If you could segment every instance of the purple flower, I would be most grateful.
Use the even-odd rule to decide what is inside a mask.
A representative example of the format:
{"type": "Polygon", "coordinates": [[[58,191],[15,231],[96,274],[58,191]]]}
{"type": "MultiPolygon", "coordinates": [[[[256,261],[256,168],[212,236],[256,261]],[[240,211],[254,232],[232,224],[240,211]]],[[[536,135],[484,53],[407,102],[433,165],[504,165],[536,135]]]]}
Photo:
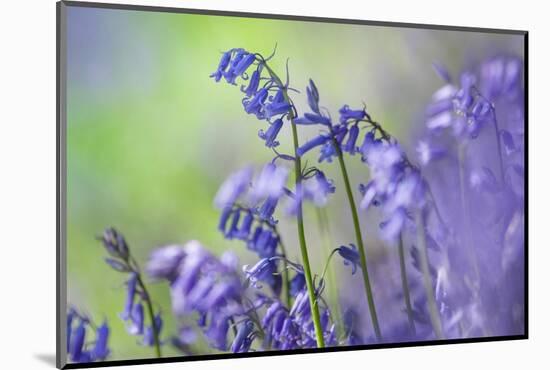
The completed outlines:
{"type": "Polygon", "coordinates": [[[330,141],[330,137],[325,135],[320,135],[300,146],[297,150],[297,155],[301,157],[305,154],[312,149],[316,147],[324,144],[330,141]]]}
{"type": "Polygon", "coordinates": [[[305,288],[305,278],[303,273],[301,273],[297,272],[290,282],[290,293],[293,297],[294,296],[300,291],[305,288]]]}
{"type": "Polygon", "coordinates": [[[89,353],[84,351],[84,347],[86,331],[85,321],[81,321],[77,327],[72,334],[72,337],[69,352],[71,359],[71,361],[76,362],[87,362],[91,359],[89,353]]]}
{"type": "Polygon", "coordinates": [[[268,91],[266,88],[262,88],[255,93],[251,98],[246,98],[242,101],[244,109],[245,109],[246,113],[251,114],[255,114],[258,119],[265,119],[265,113],[264,111],[265,107],[265,102],[268,96],[268,91]]]}
{"type": "Polygon", "coordinates": [[[129,320],[132,314],[133,310],[134,302],[136,294],[137,281],[138,275],[135,273],[130,273],[130,277],[126,283],[127,289],[127,294],[125,303],[124,310],[120,315],[121,319],[125,321],[129,320]]]}
{"type": "Polygon", "coordinates": [[[309,80],[309,85],[306,89],[308,104],[311,110],[316,113],[320,114],[319,105],[319,93],[317,88],[312,79],[309,80]]]}
{"type": "Polygon", "coordinates": [[[265,109],[265,116],[269,119],[276,115],[286,114],[290,111],[291,105],[286,101],[284,97],[283,90],[279,89],[269,104],[266,104],[265,109]]]}
{"type": "Polygon", "coordinates": [[[278,199],[283,194],[285,185],[288,177],[288,170],[284,167],[276,165],[272,163],[267,163],[262,169],[259,175],[255,180],[249,196],[252,203],[255,203],[264,198],[269,198],[278,199]]]}
{"type": "Polygon", "coordinates": [[[142,335],[144,326],[144,309],[142,304],[143,303],[139,302],[134,305],[130,317],[130,322],[127,327],[128,333],[132,335],[142,335]]]}
{"type": "Polygon", "coordinates": [[[279,145],[279,143],[276,139],[278,134],[282,127],[283,123],[282,119],[278,118],[271,124],[266,132],[262,130],[260,130],[258,135],[261,139],[265,140],[265,143],[266,147],[270,148],[275,147],[279,145]]]}
{"type": "Polygon", "coordinates": [[[246,167],[234,173],[229,177],[227,178],[218,191],[215,197],[214,204],[220,209],[228,206],[232,206],[235,201],[247,190],[253,174],[253,171],[251,167],[246,167]]]}
{"type": "Polygon", "coordinates": [[[150,255],[148,263],[146,266],[146,273],[152,278],[156,280],[165,279],[172,283],[179,272],[179,267],[185,256],[185,253],[182,247],[178,245],[171,245],[154,250],[150,255]]]}
{"type": "Polygon", "coordinates": [[[218,67],[216,71],[209,76],[213,78],[214,78],[216,82],[219,82],[229,64],[231,59],[231,55],[232,51],[228,51],[228,52],[223,53],[222,57],[220,60],[218,67]]]}
{"type": "Polygon", "coordinates": [[[253,286],[260,288],[261,287],[257,282],[264,281],[269,281],[272,277],[274,270],[274,262],[269,258],[263,258],[254,265],[255,266],[243,265],[243,271],[247,278],[253,286]]]}
{"type": "Polygon", "coordinates": [[[258,69],[253,72],[248,85],[245,89],[243,85],[240,90],[245,93],[248,97],[255,95],[258,89],[260,80],[260,76],[261,74],[260,69],[258,69]]]}
{"type": "Polygon", "coordinates": [[[227,333],[229,329],[229,317],[225,315],[221,314],[213,314],[210,320],[210,324],[205,331],[206,336],[210,345],[215,348],[223,351],[227,350],[227,333]]]}
{"type": "Polygon", "coordinates": [[[357,149],[356,144],[359,132],[359,128],[358,125],[353,125],[349,130],[348,139],[346,143],[342,146],[342,151],[347,152],[352,155],[355,154],[355,153],[357,149]]]}
{"type": "Polygon", "coordinates": [[[251,232],[251,228],[254,220],[254,218],[253,214],[249,211],[247,211],[242,222],[240,227],[234,237],[244,241],[248,240],[249,237],[251,232]]]}
{"type": "MultiPolygon", "coordinates": [[[[153,327],[151,326],[146,326],[142,342],[143,345],[151,347],[154,346],[154,334],[153,327]]],[[[156,331],[157,329],[157,333],[160,337],[160,333],[162,329],[163,323],[162,317],[158,313],[154,318],[154,323],[156,331]]]]}
{"type": "Polygon", "coordinates": [[[346,246],[340,246],[337,250],[338,254],[344,259],[344,265],[352,265],[352,275],[356,273],[357,267],[360,263],[359,258],[360,260],[359,254],[357,248],[354,244],[350,243],[350,247],[346,246]]]}
{"type": "Polygon", "coordinates": [[[340,118],[340,124],[344,124],[350,120],[356,121],[361,120],[366,117],[366,114],[364,110],[353,110],[348,106],[350,105],[345,105],[339,110],[340,118]]]}
{"type": "Polygon", "coordinates": [[[240,324],[237,333],[231,346],[231,351],[234,353],[247,352],[250,348],[253,339],[254,333],[254,325],[252,321],[248,320],[240,324]]]}
{"type": "Polygon", "coordinates": [[[95,344],[91,352],[91,357],[95,360],[102,360],[102,361],[106,359],[110,353],[108,346],[108,339],[110,330],[105,320],[101,326],[97,327],[95,344]]]}
{"type": "Polygon", "coordinates": [[[522,78],[523,62],[517,57],[497,56],[486,61],[480,66],[480,88],[483,93],[488,99],[493,100],[502,97],[508,100],[512,100],[521,96],[522,86],[522,78]]]}
{"type": "Polygon", "coordinates": [[[293,121],[295,124],[304,125],[314,125],[319,124],[327,126],[331,126],[332,125],[331,120],[327,117],[326,117],[319,113],[305,113],[303,117],[299,117],[294,119],[293,121]]]}
{"type": "Polygon", "coordinates": [[[113,228],[109,228],[104,230],[101,240],[105,248],[110,255],[116,258],[119,258],[125,261],[127,260],[129,255],[129,251],[128,246],[125,240],[123,235],[119,233],[113,228]]]}

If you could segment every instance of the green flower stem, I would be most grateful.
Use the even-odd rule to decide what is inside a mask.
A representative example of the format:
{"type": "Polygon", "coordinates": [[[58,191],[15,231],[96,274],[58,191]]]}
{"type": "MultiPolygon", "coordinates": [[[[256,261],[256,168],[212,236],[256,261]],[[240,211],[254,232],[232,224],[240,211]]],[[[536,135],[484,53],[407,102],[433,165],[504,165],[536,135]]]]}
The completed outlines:
{"type": "MultiPolygon", "coordinates": [[[[302,205],[299,203],[297,213],[297,222],[299,241],[302,260],[304,267],[304,273],[309,296],[309,300],[312,313],[313,322],[315,330],[317,345],[320,349],[324,347],[324,339],[320,320],[320,316],[318,306],[318,302],[315,296],[315,288],[313,285],[312,275],[310,265],[305,236],[304,225],[302,211],[302,205]]],[[[296,126],[291,118],[291,123],[293,135],[293,141],[295,153],[295,166],[296,188],[298,188],[302,180],[301,173],[301,160],[297,153],[297,150],[299,146],[296,126]]]]}
{"type": "MultiPolygon", "coordinates": [[[[339,338],[343,333],[341,319],[342,318],[341,309],[335,274],[335,270],[333,264],[328,264],[327,277],[328,283],[327,285],[329,294],[333,301],[334,315],[337,321],[336,324],[336,331],[339,338]]],[[[323,257],[328,263],[328,259],[332,256],[333,243],[330,234],[330,227],[327,213],[325,208],[317,208],[316,210],[319,229],[323,243],[323,249],[324,253],[323,257]]]]}
{"type": "MultiPolygon", "coordinates": [[[[315,289],[313,282],[307,247],[304,228],[302,209],[302,205],[299,203],[296,217],[300,249],[309,299],[315,331],[317,345],[320,349],[324,347],[324,340],[317,300],[315,296],[315,289]]],[[[295,174],[295,182],[296,188],[299,188],[302,180],[302,173],[301,159],[297,152],[299,145],[298,135],[296,126],[294,122],[294,114],[291,112],[289,116],[292,131],[294,152],[295,156],[294,164],[295,174]]],[[[274,80],[283,91],[284,98],[287,102],[291,102],[287,92],[287,87],[282,83],[280,79],[268,65],[264,63],[266,69],[274,80]]]]}
{"type": "Polygon", "coordinates": [[[285,303],[290,310],[291,299],[290,292],[290,283],[288,267],[287,260],[287,252],[281,237],[278,232],[278,230],[274,227],[273,229],[279,240],[279,245],[281,250],[281,254],[283,258],[284,264],[283,277],[282,275],[283,281],[284,293],[285,303]]]}
{"type": "Polygon", "coordinates": [[[413,316],[413,312],[411,303],[409,287],[406,266],[405,259],[404,246],[402,234],[399,234],[399,243],[398,248],[400,267],[401,278],[403,290],[407,313],[409,325],[412,334],[414,335],[416,334],[416,330],[413,316]]]}
{"type": "Polygon", "coordinates": [[[444,339],[442,327],[434,296],[432,280],[430,275],[425,228],[424,219],[421,211],[419,211],[416,216],[417,230],[417,234],[419,253],[420,265],[422,273],[424,286],[427,299],[430,319],[433,329],[437,339],[444,339]]]}
{"type": "Polygon", "coordinates": [[[348,199],[354,226],[357,245],[360,256],[360,260],[365,291],[368,302],[370,315],[374,330],[378,341],[382,341],[382,337],[379,325],[372,291],[367,267],[366,254],[363,242],[358,215],[349,178],[340,146],[333,140],[333,144],[336,149],[339,163],[348,199]]]}
{"type": "Polygon", "coordinates": [[[161,353],[159,336],[158,329],[155,323],[155,318],[153,308],[151,301],[151,298],[143,281],[140,274],[138,272],[137,277],[137,282],[145,297],[145,301],[148,315],[150,320],[153,332],[153,336],[155,352],[157,358],[162,357],[161,353]]]}

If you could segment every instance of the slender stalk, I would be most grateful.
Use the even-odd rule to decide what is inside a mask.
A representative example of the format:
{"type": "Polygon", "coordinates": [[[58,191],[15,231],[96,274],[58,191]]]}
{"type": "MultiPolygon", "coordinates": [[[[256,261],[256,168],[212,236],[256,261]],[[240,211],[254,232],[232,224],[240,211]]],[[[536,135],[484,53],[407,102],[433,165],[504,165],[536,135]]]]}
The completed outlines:
{"type": "MultiPolygon", "coordinates": [[[[299,203],[297,213],[297,223],[300,249],[304,266],[304,273],[309,296],[309,300],[312,313],[313,322],[315,330],[317,345],[320,349],[324,347],[324,339],[320,320],[320,316],[318,308],[318,302],[315,296],[315,289],[313,283],[307,247],[306,243],[302,210],[302,205],[299,203]]],[[[301,160],[297,153],[297,150],[299,146],[296,126],[291,119],[291,123],[293,135],[293,141],[296,159],[295,160],[295,167],[296,187],[299,187],[302,180],[301,175],[301,160]]]]}
{"type": "Polygon", "coordinates": [[[409,287],[406,267],[405,258],[403,238],[402,233],[399,236],[399,243],[398,248],[400,267],[401,279],[406,307],[409,325],[412,334],[415,335],[416,333],[416,329],[413,316],[413,312],[411,303],[409,287]]]}
{"type": "Polygon", "coordinates": [[[156,326],[154,314],[150,296],[140,274],[137,274],[137,281],[145,297],[145,301],[148,315],[150,320],[153,333],[153,337],[156,356],[159,358],[162,356],[161,353],[159,336],[158,329],[156,326]]]}
{"type": "Polygon", "coordinates": [[[290,283],[288,267],[287,260],[287,256],[286,249],[282,240],[277,230],[276,233],[279,239],[279,245],[281,249],[281,254],[283,258],[284,263],[283,276],[283,282],[284,294],[285,302],[288,308],[290,308],[291,301],[290,290],[290,283]]]}
{"type": "Polygon", "coordinates": [[[430,275],[427,248],[426,236],[425,231],[424,218],[421,211],[419,211],[416,216],[417,228],[417,234],[419,253],[420,265],[422,273],[425,291],[427,298],[430,320],[437,339],[444,339],[441,323],[434,296],[432,280],[430,275]]]}
{"type": "MultiPolygon", "coordinates": [[[[302,205],[299,203],[296,217],[300,250],[304,269],[304,274],[309,297],[309,301],[312,314],[313,323],[315,330],[317,346],[322,349],[325,345],[318,306],[318,302],[315,295],[315,289],[313,282],[305,235],[302,209],[302,205]]],[[[294,122],[294,115],[291,111],[289,115],[291,125],[295,158],[294,162],[295,176],[295,186],[299,189],[302,179],[302,173],[301,159],[297,152],[299,145],[298,135],[296,125],[294,122]]],[[[268,65],[264,63],[266,69],[277,84],[283,91],[284,98],[287,102],[291,102],[287,92],[287,87],[282,83],[280,79],[268,65]]]]}
{"type": "Polygon", "coordinates": [[[366,254],[363,242],[358,215],[349,178],[341,149],[337,142],[333,139],[333,145],[335,146],[342,175],[352,216],[354,226],[357,245],[360,256],[360,260],[365,291],[368,303],[370,316],[377,339],[381,341],[382,337],[379,325],[372,291],[368,271],[366,259],[366,254]]]}
{"type": "MultiPolygon", "coordinates": [[[[339,338],[342,333],[342,327],[341,318],[342,318],[340,302],[336,281],[334,268],[333,264],[329,264],[327,268],[327,275],[329,295],[333,299],[334,315],[337,321],[336,330],[339,338]]],[[[330,234],[330,227],[327,213],[324,208],[316,208],[317,219],[323,243],[324,248],[321,249],[324,251],[323,259],[328,260],[333,244],[330,234]]]]}

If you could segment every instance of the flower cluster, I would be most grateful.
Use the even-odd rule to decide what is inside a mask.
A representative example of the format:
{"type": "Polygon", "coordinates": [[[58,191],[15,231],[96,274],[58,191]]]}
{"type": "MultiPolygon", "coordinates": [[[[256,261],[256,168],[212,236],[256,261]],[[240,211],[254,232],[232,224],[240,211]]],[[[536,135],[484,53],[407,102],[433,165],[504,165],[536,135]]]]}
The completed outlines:
{"type": "Polygon", "coordinates": [[[100,326],[95,326],[88,317],[80,313],[74,308],[69,308],[67,315],[67,352],[72,362],[83,363],[105,360],[109,355],[111,351],[108,347],[108,343],[110,330],[105,320],[100,326]],[[95,338],[93,342],[87,341],[87,333],[91,330],[95,330],[95,338]]]}
{"type": "Polygon", "coordinates": [[[212,347],[222,350],[227,350],[227,333],[231,322],[244,313],[243,302],[243,286],[236,270],[237,266],[236,256],[229,252],[226,253],[219,259],[207,251],[198,241],[191,241],[183,246],[174,245],[162,247],[153,251],[148,261],[146,269],[149,276],[156,280],[164,280],[170,283],[170,292],[172,303],[172,310],[176,316],[183,317],[193,314],[198,314],[198,325],[202,328],[212,347]]]}
{"type": "Polygon", "coordinates": [[[117,271],[127,274],[128,278],[125,284],[126,288],[126,299],[123,312],[119,316],[126,323],[126,327],[129,334],[140,337],[140,343],[145,346],[155,346],[159,352],[161,343],[159,337],[163,323],[160,312],[156,314],[153,313],[151,298],[142,279],[139,267],[131,254],[126,241],[123,235],[113,228],[109,228],[104,231],[103,235],[99,238],[103,244],[110,257],[105,259],[108,265],[117,271]],[[149,325],[145,325],[146,319],[145,307],[146,305],[149,316],[149,325]]]}
{"type": "Polygon", "coordinates": [[[258,134],[268,148],[276,148],[279,144],[277,137],[283,126],[284,118],[292,114],[293,107],[285,93],[289,83],[285,85],[271,72],[266,63],[270,58],[265,59],[261,55],[251,53],[241,48],[234,48],[224,53],[216,70],[211,76],[217,82],[224,78],[227,83],[237,85],[237,77],[244,82],[248,81],[247,85],[241,85],[241,90],[245,95],[242,101],[243,107],[246,113],[253,114],[260,120],[266,120],[270,126],[265,130],[261,129],[258,134]]]}
{"type": "MultiPolygon", "coordinates": [[[[230,174],[220,186],[213,203],[220,213],[217,228],[225,240],[241,243],[257,260],[241,267],[235,254],[228,251],[217,257],[197,241],[154,248],[144,269],[149,280],[168,283],[173,313],[179,324],[171,343],[187,354],[194,354],[191,346],[204,337],[213,350],[239,352],[295,349],[370,343],[523,334],[524,314],[523,270],[525,233],[523,64],[517,57],[499,56],[486,60],[477,67],[462,72],[456,82],[441,64],[433,64],[444,83],[427,104],[425,126],[417,136],[418,166],[409,159],[403,146],[365,110],[342,105],[336,121],[320,103],[320,92],[311,78],[306,89],[308,111],[300,115],[288,92],[296,92],[287,81],[283,83],[262,55],[236,48],[223,53],[212,79],[241,87],[243,109],[269,125],[257,135],[274,154],[273,160],[258,169],[249,165],[230,174]],[[337,191],[333,180],[327,178],[321,167],[336,161],[342,173],[342,182],[349,205],[356,240],[331,245],[322,275],[314,274],[309,263],[303,214],[304,204],[330,209],[330,196],[337,191]],[[361,219],[366,215],[380,217],[377,235],[382,243],[396,248],[396,252],[367,264],[361,219]],[[333,256],[339,256],[350,269],[333,303],[324,299],[325,275],[333,256]],[[278,222],[282,214],[295,220],[302,259],[299,263],[288,256],[278,222]],[[352,187],[345,160],[357,160],[369,174],[364,183],[352,187]],[[292,155],[277,151],[285,124],[292,129],[294,151],[292,155]],[[296,128],[302,125],[318,127],[318,133],[300,146],[296,128]],[[302,159],[318,148],[317,166],[302,167],[302,159]],[[358,300],[353,277],[361,274],[365,296],[358,300]],[[354,303],[343,300],[345,293],[353,295],[354,303]],[[342,314],[334,315],[333,304],[340,306],[342,314]],[[361,195],[358,213],[354,196],[361,195]],[[383,307],[379,324],[376,306],[383,307]],[[288,164],[295,166],[291,177],[288,164]]],[[[162,321],[160,309],[155,310],[142,273],[123,235],[111,227],[99,238],[109,255],[105,263],[125,276],[126,301],[120,316],[130,334],[138,337],[140,344],[153,347],[160,358],[162,321]]],[[[88,317],[71,308],[67,314],[67,350],[72,362],[88,362],[106,359],[109,355],[107,322],[97,328],[88,317]],[[96,332],[94,342],[85,340],[88,331],[96,332]]]]}

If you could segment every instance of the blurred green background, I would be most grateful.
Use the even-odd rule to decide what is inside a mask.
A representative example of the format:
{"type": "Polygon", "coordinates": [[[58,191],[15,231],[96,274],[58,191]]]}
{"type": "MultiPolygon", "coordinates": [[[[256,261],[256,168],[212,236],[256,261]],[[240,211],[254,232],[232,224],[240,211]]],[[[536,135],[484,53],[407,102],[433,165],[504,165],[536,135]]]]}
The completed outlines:
{"type": "MultiPolygon", "coordinates": [[[[243,112],[239,89],[223,83],[216,84],[208,75],[216,69],[221,52],[237,46],[268,55],[278,46],[271,66],[283,76],[288,57],[291,86],[304,91],[309,77],[316,81],[323,104],[336,116],[338,108],[345,103],[358,107],[365,103],[369,112],[401,140],[410,153],[414,154],[411,137],[422,124],[422,109],[441,82],[431,68],[432,61],[442,62],[455,76],[461,69],[497,52],[513,53],[522,56],[523,40],[520,36],[274,20],[69,7],[68,14],[67,150],[68,156],[67,192],[68,196],[68,302],[91,314],[98,321],[107,318],[112,328],[112,359],[143,358],[153,356],[153,350],[136,345],[137,340],[127,334],[119,317],[124,301],[124,276],[113,271],[103,262],[104,250],[95,239],[105,227],[113,226],[123,232],[139,262],[144,265],[151,250],[158,246],[197,239],[215,253],[230,249],[238,253],[243,264],[256,260],[238,241],[228,243],[216,230],[218,214],[211,203],[219,186],[229,173],[249,163],[260,165],[271,159],[271,153],[257,137],[257,132],[266,125],[243,112]]],[[[328,207],[334,246],[350,243],[354,239],[343,193],[338,191],[328,207]]],[[[319,272],[324,262],[315,215],[306,209],[306,230],[315,271],[319,272]]],[[[168,286],[152,285],[151,292],[165,314],[164,338],[175,333],[176,325],[170,314],[168,286]]],[[[378,223],[362,217],[372,264],[389,252],[370,236],[378,223]]],[[[295,229],[292,220],[281,219],[281,230],[292,259],[298,260],[295,229]]],[[[356,157],[347,161],[354,185],[368,180],[368,172],[356,157]]],[[[290,132],[286,126],[280,135],[281,151],[290,152],[290,132]]],[[[340,185],[337,167],[324,165],[323,169],[340,185]]],[[[299,128],[302,142],[315,135],[317,130],[299,128]]],[[[302,112],[305,107],[306,97],[296,94],[292,97],[302,112]]],[[[179,355],[169,346],[164,346],[164,356],[179,355]]],[[[349,279],[349,271],[338,275],[342,279],[349,279]]],[[[310,164],[316,159],[316,153],[309,157],[310,164]]]]}

